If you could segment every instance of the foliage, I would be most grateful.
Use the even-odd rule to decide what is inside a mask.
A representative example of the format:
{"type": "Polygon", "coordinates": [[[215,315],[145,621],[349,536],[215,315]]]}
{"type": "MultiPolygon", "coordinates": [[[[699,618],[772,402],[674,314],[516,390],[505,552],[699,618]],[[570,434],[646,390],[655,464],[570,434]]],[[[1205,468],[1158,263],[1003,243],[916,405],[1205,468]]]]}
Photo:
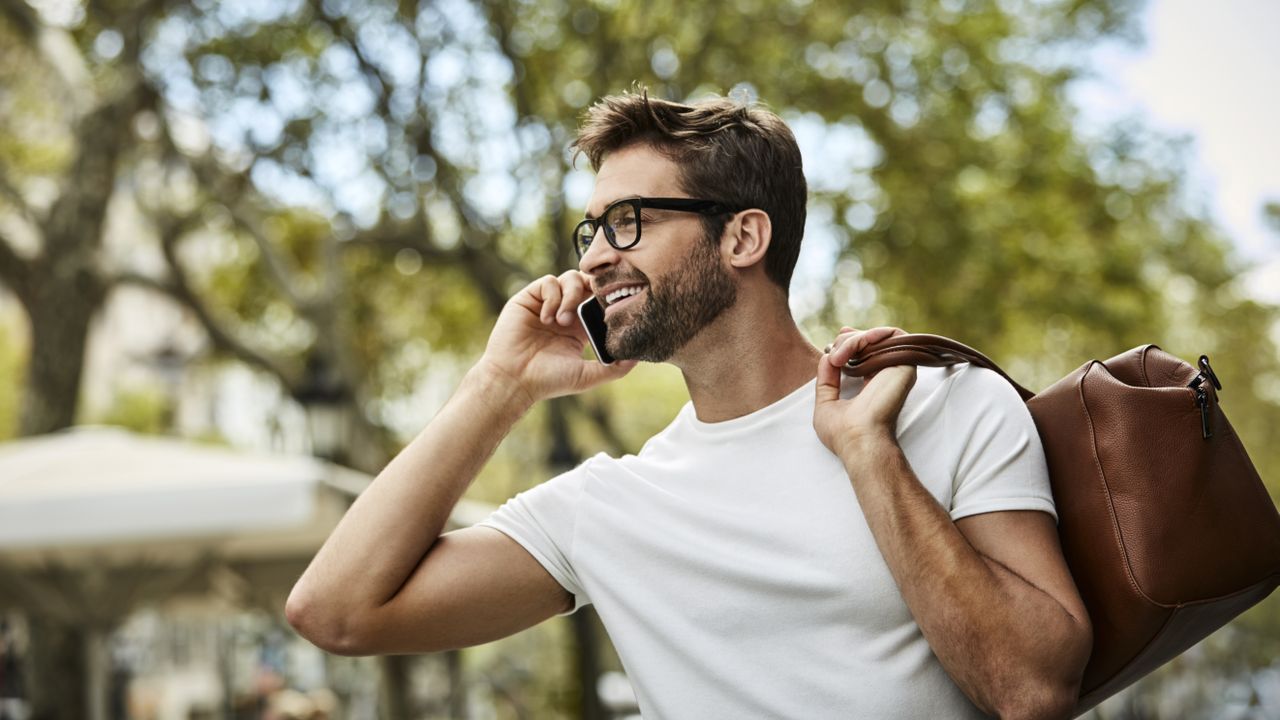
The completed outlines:
{"type": "Polygon", "coordinates": [[[14,329],[17,325],[8,313],[0,312],[0,442],[17,436],[18,401],[21,396],[21,383],[25,373],[23,365],[23,348],[14,329]]]}
{"type": "MultiPolygon", "coordinates": [[[[16,32],[8,24],[0,22],[0,128],[0,168],[8,169],[1,177],[10,173],[16,174],[28,182],[53,176],[64,168],[67,161],[70,140],[60,105],[72,100],[55,70],[37,57],[35,52],[19,39],[16,32]]],[[[9,198],[0,193],[0,207],[10,207],[9,198]]]]}
{"type": "Polygon", "coordinates": [[[1280,200],[1269,200],[1264,205],[1262,209],[1264,220],[1273,233],[1280,237],[1280,200]]]}
{"type": "Polygon", "coordinates": [[[111,404],[102,411],[101,417],[97,420],[98,424],[115,425],[142,434],[162,434],[171,426],[172,398],[158,388],[148,387],[123,387],[117,389],[113,396],[111,404]]]}

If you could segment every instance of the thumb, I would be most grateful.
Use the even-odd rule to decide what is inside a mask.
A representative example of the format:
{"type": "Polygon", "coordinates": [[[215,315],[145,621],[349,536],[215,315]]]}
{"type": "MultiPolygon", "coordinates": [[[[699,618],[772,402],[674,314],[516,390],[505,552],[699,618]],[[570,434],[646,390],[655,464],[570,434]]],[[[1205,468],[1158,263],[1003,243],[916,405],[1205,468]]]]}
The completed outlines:
{"type": "Polygon", "coordinates": [[[826,403],[838,401],[840,396],[842,373],[840,368],[833,366],[829,359],[829,354],[824,353],[819,361],[817,373],[816,390],[816,403],[820,406],[826,403]]]}
{"type": "Polygon", "coordinates": [[[640,363],[636,360],[620,360],[608,365],[590,360],[584,368],[580,377],[583,389],[588,389],[603,383],[618,379],[626,375],[640,363]]]}

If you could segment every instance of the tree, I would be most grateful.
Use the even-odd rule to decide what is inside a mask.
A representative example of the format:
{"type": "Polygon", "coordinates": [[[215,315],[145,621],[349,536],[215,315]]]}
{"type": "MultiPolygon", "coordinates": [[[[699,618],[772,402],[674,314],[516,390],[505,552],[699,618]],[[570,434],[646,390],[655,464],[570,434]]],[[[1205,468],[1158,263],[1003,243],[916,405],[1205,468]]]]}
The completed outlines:
{"type": "MultiPolygon", "coordinates": [[[[145,103],[148,87],[140,81],[138,60],[142,47],[142,20],[154,12],[160,3],[144,1],[120,16],[122,33],[118,34],[123,61],[100,87],[84,86],[63,89],[66,95],[89,94],[87,106],[69,119],[71,144],[57,196],[45,212],[31,204],[16,179],[0,174],[0,194],[14,211],[12,218],[41,239],[41,247],[32,256],[19,255],[10,239],[0,234],[0,280],[14,293],[28,316],[31,336],[28,376],[21,412],[20,431],[26,435],[52,431],[72,424],[89,322],[108,291],[108,283],[97,265],[106,215],[134,114],[145,103]]],[[[7,60],[31,60],[43,50],[36,37],[58,33],[43,26],[29,6],[18,2],[3,3],[6,35],[19,41],[9,47],[7,60]]],[[[53,61],[46,58],[40,71],[47,78],[53,61]]],[[[14,72],[20,65],[6,63],[6,75],[14,72]]]]}

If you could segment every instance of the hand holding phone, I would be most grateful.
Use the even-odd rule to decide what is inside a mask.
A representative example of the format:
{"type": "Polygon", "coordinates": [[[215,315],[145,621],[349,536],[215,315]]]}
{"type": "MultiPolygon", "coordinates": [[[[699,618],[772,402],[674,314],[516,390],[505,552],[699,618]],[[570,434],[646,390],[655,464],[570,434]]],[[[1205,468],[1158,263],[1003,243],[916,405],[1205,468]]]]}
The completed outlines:
{"type": "Polygon", "coordinates": [[[582,308],[576,321],[573,316],[584,300],[593,300],[589,277],[577,271],[569,271],[559,276],[545,276],[531,282],[511,298],[500,312],[478,366],[502,383],[515,383],[523,389],[521,395],[532,402],[582,392],[625,375],[637,364],[633,361],[616,360],[608,355],[604,339],[606,332],[602,306],[582,308]],[[582,347],[585,342],[591,342],[602,363],[583,356],[582,347]],[[595,320],[583,324],[583,312],[595,320]]]}

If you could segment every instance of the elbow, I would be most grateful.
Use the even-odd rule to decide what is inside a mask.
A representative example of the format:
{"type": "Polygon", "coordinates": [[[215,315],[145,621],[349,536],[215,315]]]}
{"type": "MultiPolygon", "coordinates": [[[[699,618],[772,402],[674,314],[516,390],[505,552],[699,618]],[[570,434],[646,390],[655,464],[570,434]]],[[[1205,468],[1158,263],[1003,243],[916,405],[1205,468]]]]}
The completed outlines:
{"type": "Polygon", "coordinates": [[[354,614],[330,607],[310,593],[299,582],[291,591],[284,608],[286,620],[300,636],[327,653],[343,656],[363,656],[372,654],[352,621],[354,614]]]}
{"type": "Polygon", "coordinates": [[[995,715],[1002,720],[1068,720],[1075,716],[1078,699],[1079,682],[1072,684],[1042,684],[1038,686],[1024,688],[1014,695],[1005,698],[995,709],[995,715]]]}
{"type": "Polygon", "coordinates": [[[992,705],[997,717],[1008,720],[1065,720],[1075,716],[1083,674],[1092,648],[1092,631],[1086,619],[1083,623],[1077,621],[1052,658],[1041,664],[1043,672],[1026,674],[1017,682],[1007,684],[1001,694],[992,705]]]}
{"type": "Polygon", "coordinates": [[[995,715],[1002,720],[1068,720],[1074,716],[1078,700],[1078,692],[1079,686],[1078,682],[1070,685],[1060,684],[1043,684],[1033,687],[1025,687],[1005,698],[995,706],[995,715]]]}

